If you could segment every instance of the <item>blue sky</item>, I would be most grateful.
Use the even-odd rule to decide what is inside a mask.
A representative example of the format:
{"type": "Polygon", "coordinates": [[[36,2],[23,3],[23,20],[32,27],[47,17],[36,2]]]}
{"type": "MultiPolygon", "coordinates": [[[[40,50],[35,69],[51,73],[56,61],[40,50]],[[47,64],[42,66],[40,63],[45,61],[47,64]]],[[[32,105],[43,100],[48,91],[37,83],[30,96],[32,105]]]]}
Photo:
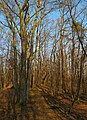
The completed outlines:
{"type": "Polygon", "coordinates": [[[52,12],[47,16],[52,20],[55,20],[59,18],[60,16],[60,14],[58,10],[56,10],[52,12]]]}
{"type": "MultiPolygon", "coordinates": [[[[47,16],[49,19],[49,21],[54,21],[54,25],[56,22],[55,21],[60,17],[60,13],[58,9],[56,10],[55,10],[47,15],[47,16]]],[[[77,8],[78,12],[79,10],[80,9],[85,6],[87,6],[85,5],[87,4],[83,3],[84,6],[83,6],[80,4],[77,8]]],[[[4,22],[4,18],[0,13],[0,20],[3,20],[4,22]]],[[[78,19],[79,21],[81,20],[79,19],[78,19]]],[[[87,3],[87,2],[86,1],[86,3],[87,3]]]]}

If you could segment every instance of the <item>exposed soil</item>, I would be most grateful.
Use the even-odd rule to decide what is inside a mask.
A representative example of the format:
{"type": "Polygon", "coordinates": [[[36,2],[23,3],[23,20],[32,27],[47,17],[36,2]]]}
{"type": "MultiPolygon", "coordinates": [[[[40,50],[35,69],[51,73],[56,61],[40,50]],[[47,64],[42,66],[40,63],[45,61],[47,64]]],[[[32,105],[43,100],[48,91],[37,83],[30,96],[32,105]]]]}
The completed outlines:
{"type": "Polygon", "coordinates": [[[43,90],[38,88],[34,88],[30,90],[29,99],[26,106],[21,106],[20,108],[19,104],[14,105],[14,89],[8,88],[6,89],[1,91],[0,94],[0,120],[87,120],[87,102],[86,100],[82,100],[76,101],[73,107],[71,105],[71,98],[68,96],[64,96],[61,94],[57,95],[56,97],[52,96],[48,93],[44,91],[43,90]],[[68,112],[71,106],[72,107],[70,113],[68,113],[68,112]],[[15,110],[14,108],[15,105],[15,110]]]}

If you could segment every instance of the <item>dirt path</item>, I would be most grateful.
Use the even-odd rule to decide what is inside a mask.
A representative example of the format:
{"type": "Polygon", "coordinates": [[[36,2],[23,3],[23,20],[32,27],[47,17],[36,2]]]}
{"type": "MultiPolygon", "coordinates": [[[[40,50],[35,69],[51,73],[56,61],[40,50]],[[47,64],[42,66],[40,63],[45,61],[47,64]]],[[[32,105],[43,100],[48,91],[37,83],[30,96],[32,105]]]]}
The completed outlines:
{"type": "Polygon", "coordinates": [[[42,95],[41,91],[36,88],[34,89],[32,89],[30,93],[30,97],[29,101],[27,105],[26,111],[29,111],[27,112],[24,111],[25,120],[57,120],[61,120],[61,117],[55,114],[55,112],[51,109],[50,108],[50,107],[46,102],[44,99],[44,97],[42,95]],[[29,119],[28,118],[29,116],[29,119]]]}
{"type": "Polygon", "coordinates": [[[35,88],[31,90],[30,93],[29,100],[27,104],[27,106],[23,106],[22,108],[22,112],[18,105],[16,105],[15,119],[14,118],[14,114],[12,109],[13,109],[11,105],[11,97],[13,96],[13,92],[15,91],[8,89],[7,89],[1,92],[0,95],[0,120],[13,120],[17,119],[15,120],[20,120],[22,116],[22,120],[61,120],[61,117],[55,114],[55,110],[54,112],[51,108],[50,110],[50,106],[45,102],[44,98],[41,93],[41,91],[36,88],[35,88]],[[10,100],[9,98],[10,96],[10,100]]]}
{"type": "Polygon", "coordinates": [[[86,120],[87,116],[86,114],[87,112],[87,101],[86,103],[82,102],[79,104],[76,103],[71,111],[71,114],[67,114],[68,109],[69,109],[70,102],[71,101],[66,98],[65,99],[60,96],[59,95],[58,99],[53,97],[48,94],[45,93],[40,89],[36,87],[31,89],[29,95],[29,100],[27,101],[27,105],[25,106],[20,107],[18,104],[16,104],[15,113],[14,112],[12,100],[14,97],[14,89],[6,89],[1,92],[0,93],[0,120],[86,120]]]}

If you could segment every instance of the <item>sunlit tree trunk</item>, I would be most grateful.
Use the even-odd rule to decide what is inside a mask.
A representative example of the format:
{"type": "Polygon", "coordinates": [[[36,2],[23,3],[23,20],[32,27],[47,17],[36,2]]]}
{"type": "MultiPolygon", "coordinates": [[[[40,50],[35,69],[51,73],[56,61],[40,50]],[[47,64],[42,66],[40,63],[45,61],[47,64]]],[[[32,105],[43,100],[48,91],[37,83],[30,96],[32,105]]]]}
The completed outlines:
{"type": "Polygon", "coordinates": [[[80,70],[78,79],[77,84],[77,94],[76,95],[77,99],[78,99],[80,95],[80,91],[82,78],[83,70],[83,66],[84,56],[82,54],[80,62],[80,70]]]}
{"type": "Polygon", "coordinates": [[[3,63],[3,57],[1,57],[1,64],[0,68],[1,72],[1,77],[0,75],[1,79],[1,88],[4,88],[4,68],[3,70],[4,64],[3,65],[4,61],[3,63]]]}

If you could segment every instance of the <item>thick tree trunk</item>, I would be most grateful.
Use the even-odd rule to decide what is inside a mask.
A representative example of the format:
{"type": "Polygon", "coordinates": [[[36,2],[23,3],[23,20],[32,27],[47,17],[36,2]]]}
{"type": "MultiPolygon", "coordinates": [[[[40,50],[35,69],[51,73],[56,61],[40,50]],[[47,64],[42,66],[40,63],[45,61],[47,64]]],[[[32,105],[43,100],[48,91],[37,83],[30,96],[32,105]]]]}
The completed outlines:
{"type": "Polygon", "coordinates": [[[77,95],[76,96],[78,100],[80,93],[80,91],[81,83],[83,70],[83,55],[81,58],[80,67],[80,71],[78,80],[77,85],[77,95]]]}
{"type": "Polygon", "coordinates": [[[72,29],[72,44],[71,57],[71,91],[72,97],[74,100],[75,90],[74,84],[75,80],[74,82],[75,77],[74,68],[75,67],[74,64],[75,57],[74,59],[75,47],[74,36],[73,27],[72,29]]]}
{"type": "Polygon", "coordinates": [[[21,84],[20,89],[20,102],[21,104],[25,104],[27,99],[27,80],[26,67],[26,55],[22,50],[21,59],[21,78],[20,76],[21,80],[20,83],[21,81],[20,86],[21,84]]]}

